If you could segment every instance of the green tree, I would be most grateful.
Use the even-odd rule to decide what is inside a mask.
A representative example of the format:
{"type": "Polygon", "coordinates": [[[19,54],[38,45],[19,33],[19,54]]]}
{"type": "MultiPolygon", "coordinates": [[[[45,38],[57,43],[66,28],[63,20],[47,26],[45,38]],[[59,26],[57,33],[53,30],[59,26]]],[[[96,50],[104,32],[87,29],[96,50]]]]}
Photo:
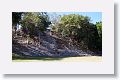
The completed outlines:
{"type": "Polygon", "coordinates": [[[19,24],[21,19],[22,12],[12,12],[12,24],[15,25],[19,24]]]}
{"type": "Polygon", "coordinates": [[[75,38],[73,37],[79,35],[78,29],[79,30],[82,28],[87,27],[88,23],[89,25],[90,18],[89,17],[76,14],[71,14],[69,15],[65,15],[62,17],[61,18],[59,23],[58,32],[61,31],[59,32],[63,35],[61,36],[66,36],[64,37],[68,36],[72,38],[75,38]]]}
{"type": "Polygon", "coordinates": [[[98,33],[99,33],[97,28],[95,24],[94,26],[94,24],[90,22],[90,17],[86,16],[84,16],[77,14],[68,14],[70,15],[65,15],[60,18],[60,21],[57,27],[56,28],[56,32],[57,32],[63,36],[61,37],[69,37],[69,38],[73,40],[71,41],[77,41],[83,48],[84,46],[84,49],[89,49],[94,51],[99,50],[101,50],[101,45],[100,41],[101,41],[98,33]]]}
{"type": "Polygon", "coordinates": [[[101,22],[96,22],[96,25],[99,36],[98,42],[99,44],[98,43],[99,50],[102,50],[102,22],[100,21],[101,22]]]}
{"type": "Polygon", "coordinates": [[[32,36],[38,36],[38,32],[44,32],[49,25],[50,23],[48,16],[46,12],[40,12],[42,13],[36,12],[26,12],[25,14],[24,12],[23,18],[21,22],[23,30],[25,33],[30,35],[30,36],[34,35],[32,36]]]}
{"type": "Polygon", "coordinates": [[[17,24],[20,24],[22,13],[23,12],[12,12],[12,29],[16,30],[15,31],[16,34],[17,24]]]}
{"type": "Polygon", "coordinates": [[[102,22],[96,22],[96,26],[100,37],[102,38],[102,22]]]}

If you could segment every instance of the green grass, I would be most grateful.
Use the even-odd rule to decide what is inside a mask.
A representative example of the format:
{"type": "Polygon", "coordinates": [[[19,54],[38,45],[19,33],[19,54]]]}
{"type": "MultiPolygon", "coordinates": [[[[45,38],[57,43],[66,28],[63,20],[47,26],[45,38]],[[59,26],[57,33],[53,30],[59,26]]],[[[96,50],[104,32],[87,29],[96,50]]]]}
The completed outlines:
{"type": "Polygon", "coordinates": [[[79,62],[83,61],[87,62],[85,61],[90,62],[101,62],[102,61],[102,57],[100,56],[84,56],[80,57],[64,57],[60,58],[54,57],[15,57],[11,58],[13,59],[13,62],[39,62],[50,61],[48,62],[52,61],[51,62],[55,61],[64,62],[79,62]]]}
{"type": "Polygon", "coordinates": [[[97,62],[102,60],[102,56],[85,56],[71,57],[36,57],[30,56],[32,57],[28,56],[23,56],[16,54],[15,55],[13,52],[12,57],[13,62],[35,62],[48,61],[58,61],[62,62],[60,61],[67,62],[74,62],[78,61],[76,62],[81,61],[87,61],[96,62],[97,60],[97,62]]]}
{"type": "Polygon", "coordinates": [[[14,57],[16,56],[12,57],[12,60],[41,60],[45,61],[52,60],[60,60],[64,58],[52,57],[26,57],[20,56],[22,57],[14,57]]]}

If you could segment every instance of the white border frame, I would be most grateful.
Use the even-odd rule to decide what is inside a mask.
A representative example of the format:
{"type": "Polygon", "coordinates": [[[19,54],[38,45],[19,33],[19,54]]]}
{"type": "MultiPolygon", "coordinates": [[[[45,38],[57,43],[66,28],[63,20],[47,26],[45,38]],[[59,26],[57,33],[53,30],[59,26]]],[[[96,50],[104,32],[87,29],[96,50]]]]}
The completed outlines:
{"type": "Polygon", "coordinates": [[[108,0],[80,0],[76,1],[56,0],[41,0],[37,1],[23,0],[18,1],[16,0],[9,1],[3,0],[5,1],[0,2],[0,8],[1,12],[0,19],[0,37],[1,35],[0,44],[0,54],[1,52],[0,59],[0,72],[4,74],[114,74],[114,4],[112,0],[106,1],[108,0]],[[102,12],[102,20],[103,24],[102,35],[103,35],[102,40],[102,62],[12,62],[12,39],[12,29],[11,27],[12,23],[11,18],[12,20],[12,12],[21,12],[19,11],[26,12],[44,12],[42,11],[49,12],[73,12],[71,11],[78,12],[102,12]]]}

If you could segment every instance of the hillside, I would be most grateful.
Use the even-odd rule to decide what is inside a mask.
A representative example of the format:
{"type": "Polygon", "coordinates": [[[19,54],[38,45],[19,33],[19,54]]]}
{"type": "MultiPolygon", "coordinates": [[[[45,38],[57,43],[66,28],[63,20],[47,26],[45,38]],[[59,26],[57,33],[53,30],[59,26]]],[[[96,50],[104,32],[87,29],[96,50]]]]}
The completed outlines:
{"type": "Polygon", "coordinates": [[[50,35],[47,31],[46,33],[42,33],[40,36],[40,38],[37,37],[31,38],[26,37],[26,35],[22,36],[24,35],[20,35],[14,36],[14,37],[12,41],[13,42],[12,45],[12,51],[13,57],[68,57],[72,56],[70,57],[77,56],[100,56],[101,54],[101,52],[93,52],[89,50],[82,50],[79,48],[80,47],[73,44],[73,43],[66,39],[64,39],[60,38],[55,35],[50,35]]]}

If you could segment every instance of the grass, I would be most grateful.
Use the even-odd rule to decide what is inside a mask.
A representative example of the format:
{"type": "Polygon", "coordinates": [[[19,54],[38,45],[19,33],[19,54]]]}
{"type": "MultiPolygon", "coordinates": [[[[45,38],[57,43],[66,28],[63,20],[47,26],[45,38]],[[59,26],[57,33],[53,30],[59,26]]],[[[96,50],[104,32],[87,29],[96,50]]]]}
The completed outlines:
{"type": "Polygon", "coordinates": [[[47,61],[51,62],[55,61],[62,62],[78,62],[82,61],[93,62],[98,62],[102,61],[102,57],[100,56],[89,56],[75,57],[64,57],[60,58],[54,57],[15,57],[15,56],[11,59],[13,59],[13,62],[46,62],[47,61]]]}

